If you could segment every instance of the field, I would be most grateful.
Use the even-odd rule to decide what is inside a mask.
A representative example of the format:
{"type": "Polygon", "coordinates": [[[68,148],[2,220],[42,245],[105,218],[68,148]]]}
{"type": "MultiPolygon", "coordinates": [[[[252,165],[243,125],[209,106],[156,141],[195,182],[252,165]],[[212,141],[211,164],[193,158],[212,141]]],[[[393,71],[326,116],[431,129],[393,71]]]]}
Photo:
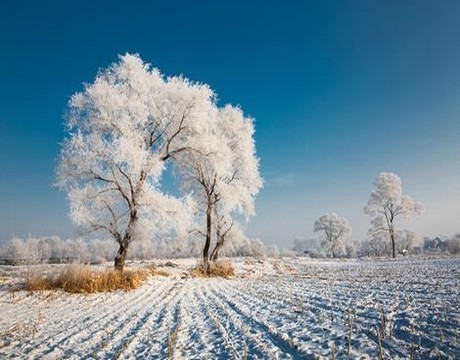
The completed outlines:
{"type": "MultiPolygon", "coordinates": [[[[47,291],[31,293],[24,291],[10,291],[11,284],[19,280],[20,273],[31,269],[8,267],[0,267],[1,284],[0,291],[0,358],[86,358],[109,359],[115,358],[236,359],[307,359],[327,358],[396,359],[460,358],[460,262],[459,258],[331,261],[303,259],[235,259],[236,275],[233,279],[193,278],[188,275],[194,260],[173,260],[177,267],[162,266],[172,274],[168,277],[157,276],[148,279],[142,287],[133,291],[86,295],[47,291]]],[[[138,263],[130,266],[143,266],[138,263]]]]}

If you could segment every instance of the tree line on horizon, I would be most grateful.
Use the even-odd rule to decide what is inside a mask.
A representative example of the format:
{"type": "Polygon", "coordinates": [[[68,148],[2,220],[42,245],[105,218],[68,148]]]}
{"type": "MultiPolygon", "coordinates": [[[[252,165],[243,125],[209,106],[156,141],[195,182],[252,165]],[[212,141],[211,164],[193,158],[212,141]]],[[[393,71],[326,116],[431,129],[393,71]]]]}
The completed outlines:
{"type": "MultiPolygon", "coordinates": [[[[460,234],[448,238],[442,237],[421,239],[414,231],[396,229],[396,219],[422,213],[422,205],[403,193],[401,180],[397,175],[390,173],[381,173],[374,183],[374,189],[363,212],[373,215],[368,238],[357,245],[350,241],[351,227],[348,220],[333,213],[323,215],[314,222],[314,231],[320,234],[317,248],[312,247],[313,240],[295,239],[292,250],[280,249],[275,245],[267,246],[261,240],[248,238],[238,226],[228,233],[228,239],[221,247],[222,255],[229,257],[251,256],[256,257],[293,257],[307,253],[312,257],[344,257],[381,256],[390,255],[395,257],[397,253],[404,255],[426,253],[447,253],[456,254],[460,253],[460,234]]],[[[30,236],[26,239],[15,237],[0,249],[0,261],[11,264],[28,264],[44,262],[69,262],[102,263],[116,256],[117,250],[113,238],[86,240],[82,238],[62,240],[57,236],[39,237],[30,236]]],[[[203,243],[202,237],[184,236],[157,236],[149,238],[140,238],[132,244],[127,259],[149,259],[199,257],[202,253],[203,243]]]]}
{"type": "MultiPolygon", "coordinates": [[[[86,239],[82,238],[68,239],[62,239],[58,236],[48,236],[38,237],[30,236],[26,238],[14,237],[0,247],[0,265],[11,265],[53,263],[75,263],[102,264],[108,261],[112,261],[117,251],[117,247],[112,238],[98,239],[86,239]]],[[[324,258],[332,256],[327,251],[327,247],[322,247],[321,240],[296,238],[291,249],[281,248],[275,245],[267,245],[258,239],[252,239],[241,234],[225,243],[222,249],[222,256],[229,257],[238,257],[273,258],[307,256],[318,258],[324,258]]],[[[130,260],[152,260],[200,257],[202,250],[202,239],[198,238],[187,239],[181,238],[160,238],[156,239],[134,241],[126,258],[130,260]]],[[[460,234],[450,237],[439,236],[434,238],[427,238],[419,239],[409,247],[405,254],[424,254],[441,253],[460,254],[460,234]]],[[[337,254],[337,257],[353,258],[360,257],[388,256],[391,252],[391,247],[389,241],[373,241],[369,239],[354,245],[346,246],[345,253],[337,254]]]]}

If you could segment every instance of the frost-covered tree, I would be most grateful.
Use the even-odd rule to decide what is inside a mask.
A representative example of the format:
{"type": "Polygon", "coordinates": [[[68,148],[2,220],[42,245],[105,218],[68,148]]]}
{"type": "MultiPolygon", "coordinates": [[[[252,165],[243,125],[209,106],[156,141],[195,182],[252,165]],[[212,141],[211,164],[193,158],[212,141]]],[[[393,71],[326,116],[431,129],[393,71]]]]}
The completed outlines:
{"type": "Polygon", "coordinates": [[[395,239],[397,251],[399,253],[405,255],[409,253],[411,249],[421,244],[421,240],[417,233],[409,230],[399,230],[395,232],[395,239]]]}
{"type": "Polygon", "coordinates": [[[217,194],[219,201],[215,204],[216,220],[216,244],[211,254],[211,261],[217,261],[220,249],[223,247],[227,235],[231,230],[235,221],[233,214],[243,216],[247,221],[250,217],[255,215],[255,197],[261,188],[263,183],[259,171],[259,163],[256,153],[254,135],[254,125],[252,119],[244,117],[241,109],[230,106],[227,106],[219,111],[219,122],[218,120],[219,131],[222,133],[230,154],[229,167],[226,175],[220,176],[220,185],[218,189],[217,194]]]}
{"type": "Polygon", "coordinates": [[[357,253],[356,246],[355,242],[349,240],[345,245],[345,253],[346,257],[351,258],[352,258],[356,257],[357,253]]]}
{"type": "Polygon", "coordinates": [[[292,250],[297,253],[304,253],[306,250],[307,252],[308,246],[309,244],[308,239],[301,237],[296,237],[295,239],[294,237],[293,243],[292,250]]]}
{"type": "Polygon", "coordinates": [[[274,245],[269,245],[265,247],[265,249],[267,257],[272,258],[280,258],[281,254],[280,250],[279,250],[278,246],[274,245]]]}
{"type": "Polygon", "coordinates": [[[58,185],[67,192],[71,207],[71,217],[75,223],[89,231],[103,231],[110,234],[118,244],[118,251],[115,260],[115,267],[122,271],[128,249],[131,241],[152,231],[171,225],[171,218],[180,224],[182,202],[161,192],[160,181],[166,162],[184,152],[191,151],[191,139],[206,128],[206,122],[201,121],[214,112],[214,94],[209,86],[193,83],[182,77],[163,77],[157,69],[153,69],[136,55],[126,54],[108,68],[100,71],[93,83],[85,85],[84,90],[71,97],[67,114],[68,135],[63,144],[57,173],[58,185]]]}
{"type": "Polygon", "coordinates": [[[25,260],[30,260],[31,256],[28,246],[24,240],[17,237],[12,237],[4,247],[2,252],[6,258],[10,260],[14,263],[17,262],[21,262],[25,260]]]}
{"type": "Polygon", "coordinates": [[[243,115],[241,109],[228,105],[215,112],[215,116],[207,125],[207,129],[195,138],[197,151],[183,153],[178,158],[178,170],[186,190],[191,191],[198,206],[199,223],[203,224],[205,231],[198,230],[205,238],[203,250],[203,261],[205,269],[209,269],[209,261],[216,261],[227,235],[231,230],[235,221],[234,216],[242,216],[247,219],[255,214],[255,209],[254,205],[255,197],[262,185],[262,180],[259,173],[259,164],[255,152],[254,129],[253,121],[243,115]],[[215,234],[215,246],[210,254],[213,230],[215,234]]]}
{"type": "MultiPolygon", "coordinates": [[[[215,206],[220,200],[218,194],[218,184],[219,180],[217,174],[219,167],[226,164],[225,156],[220,162],[216,159],[222,156],[219,147],[212,147],[213,141],[215,141],[214,137],[208,133],[206,138],[202,135],[202,140],[201,144],[208,146],[210,150],[203,150],[199,152],[189,152],[178,157],[178,169],[183,181],[182,185],[184,190],[192,193],[197,205],[196,214],[198,219],[196,231],[205,238],[202,254],[203,262],[206,269],[208,269],[209,257],[209,251],[211,244],[213,225],[213,218],[215,206]],[[200,228],[202,223],[204,223],[204,231],[200,228]]],[[[224,144],[221,148],[225,149],[224,144]]]]}
{"type": "Polygon", "coordinates": [[[404,218],[414,214],[422,214],[423,210],[423,205],[403,193],[401,180],[399,176],[393,173],[387,173],[381,172],[374,183],[374,189],[371,193],[370,198],[364,210],[365,213],[371,215],[373,218],[371,222],[372,226],[369,232],[374,235],[380,233],[387,234],[390,239],[392,251],[392,257],[396,258],[396,230],[395,226],[398,218],[404,218]]]}
{"type": "Polygon", "coordinates": [[[261,240],[256,238],[252,239],[245,237],[241,237],[236,244],[232,244],[233,252],[232,254],[235,256],[245,256],[258,257],[258,258],[266,256],[266,249],[265,245],[261,240]]]}
{"type": "Polygon", "coordinates": [[[330,254],[334,258],[337,256],[345,253],[345,246],[351,233],[351,227],[347,219],[341,217],[334,213],[323,215],[314,222],[314,231],[323,233],[324,239],[323,237],[322,245],[326,250],[326,254],[330,254]]]}
{"type": "Polygon", "coordinates": [[[376,233],[372,233],[369,238],[361,242],[359,248],[359,252],[364,256],[382,256],[389,253],[391,247],[388,241],[388,233],[378,232],[376,233]]]}
{"type": "Polygon", "coordinates": [[[460,253],[460,234],[456,234],[455,236],[447,240],[446,241],[446,250],[451,253],[453,254],[457,254],[460,253]]]}

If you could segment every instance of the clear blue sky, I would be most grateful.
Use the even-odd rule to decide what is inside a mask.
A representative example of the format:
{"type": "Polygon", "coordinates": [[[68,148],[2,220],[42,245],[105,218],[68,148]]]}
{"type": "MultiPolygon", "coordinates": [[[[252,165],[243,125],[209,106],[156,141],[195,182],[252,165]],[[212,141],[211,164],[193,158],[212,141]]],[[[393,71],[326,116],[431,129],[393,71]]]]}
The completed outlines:
{"type": "Polygon", "coordinates": [[[64,194],[51,186],[61,141],[64,137],[62,116],[69,96],[82,88],[82,82],[92,82],[97,70],[117,60],[117,53],[135,52],[166,74],[183,74],[191,79],[208,83],[219,95],[220,103],[240,104],[246,114],[256,117],[256,138],[262,173],[266,183],[257,201],[258,216],[248,227],[248,234],[288,248],[294,236],[312,236],[314,219],[326,212],[336,212],[350,219],[356,240],[365,237],[370,220],[362,211],[371,190],[371,183],[380,171],[394,171],[402,177],[406,192],[427,205],[424,218],[407,222],[407,226],[423,235],[460,233],[460,1],[431,1],[231,1],[225,3],[214,1],[37,1],[5,0],[0,5],[0,243],[14,235],[50,235],[73,236],[75,229],[68,219],[68,204],[64,194]]]}

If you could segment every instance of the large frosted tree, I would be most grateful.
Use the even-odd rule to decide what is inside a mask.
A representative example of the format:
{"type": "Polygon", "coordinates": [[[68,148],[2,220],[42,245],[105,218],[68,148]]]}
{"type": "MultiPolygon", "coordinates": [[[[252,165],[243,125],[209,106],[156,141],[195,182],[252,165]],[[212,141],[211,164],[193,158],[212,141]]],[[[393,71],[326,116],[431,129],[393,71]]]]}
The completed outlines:
{"type": "Polygon", "coordinates": [[[108,68],[100,71],[93,83],[85,85],[84,90],[71,97],[66,118],[68,135],[63,144],[57,173],[58,185],[67,192],[71,206],[71,218],[79,225],[89,231],[104,231],[112,236],[119,246],[114,266],[122,271],[130,242],[154,225],[174,225],[173,219],[180,219],[179,213],[184,209],[181,202],[162,193],[160,186],[160,179],[165,167],[165,162],[193,149],[191,140],[206,127],[206,119],[215,112],[214,94],[207,85],[193,83],[182,77],[172,77],[166,78],[135,55],[126,54],[108,68]],[[142,217],[143,226],[138,225],[142,217]]]}
{"type": "Polygon", "coordinates": [[[392,257],[396,258],[396,223],[399,218],[405,218],[415,214],[422,214],[423,210],[423,205],[413,199],[409,196],[403,193],[402,186],[402,182],[399,176],[393,173],[389,173],[382,172],[378,176],[374,183],[374,189],[363,212],[372,216],[371,227],[370,232],[374,237],[380,234],[389,236],[392,252],[392,257]]]}
{"type": "Polygon", "coordinates": [[[334,258],[339,255],[345,253],[345,246],[351,234],[351,227],[347,219],[341,217],[334,213],[322,215],[319,219],[317,219],[314,224],[314,232],[321,232],[323,236],[322,246],[326,249],[326,253],[331,255],[334,258]]]}

